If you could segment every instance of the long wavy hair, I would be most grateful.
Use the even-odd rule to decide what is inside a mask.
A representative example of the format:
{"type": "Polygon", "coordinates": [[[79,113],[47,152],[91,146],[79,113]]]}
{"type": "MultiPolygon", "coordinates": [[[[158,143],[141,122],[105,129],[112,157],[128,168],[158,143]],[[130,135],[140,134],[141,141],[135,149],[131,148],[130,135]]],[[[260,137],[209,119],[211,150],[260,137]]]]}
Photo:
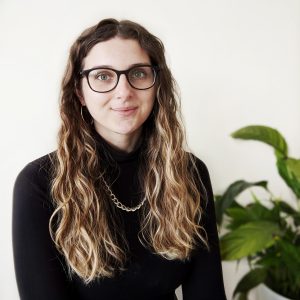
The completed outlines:
{"type": "Polygon", "coordinates": [[[185,150],[185,138],[180,111],[180,103],[175,81],[166,63],[163,43],[139,24],[126,20],[104,19],[94,26],[87,29],[79,36],[70,49],[68,62],[62,82],[60,102],[61,125],[58,134],[58,148],[52,159],[53,168],[51,186],[51,194],[55,208],[49,223],[50,234],[57,248],[64,256],[68,266],[70,275],[76,273],[86,284],[99,277],[113,277],[117,271],[124,270],[127,254],[126,242],[118,234],[118,230],[108,204],[107,192],[101,182],[101,172],[102,156],[97,151],[96,143],[92,133],[93,127],[92,117],[85,108],[81,118],[81,105],[78,93],[80,86],[80,72],[83,66],[83,60],[95,44],[117,37],[136,40],[149,56],[151,63],[160,68],[156,89],[156,97],[152,113],[144,125],[143,132],[145,144],[143,159],[148,163],[142,174],[142,188],[147,200],[143,208],[139,238],[143,245],[164,258],[185,260],[190,258],[193,249],[200,243],[208,247],[205,231],[200,222],[202,211],[202,198],[199,188],[201,182],[193,155],[185,150]]]}

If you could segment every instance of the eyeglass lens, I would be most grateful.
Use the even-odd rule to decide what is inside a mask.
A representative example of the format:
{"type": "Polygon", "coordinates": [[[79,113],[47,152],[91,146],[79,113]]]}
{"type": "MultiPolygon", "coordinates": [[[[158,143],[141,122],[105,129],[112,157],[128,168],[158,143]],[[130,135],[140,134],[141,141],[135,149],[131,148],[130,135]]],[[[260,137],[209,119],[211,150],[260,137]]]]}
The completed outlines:
{"type": "MultiPolygon", "coordinates": [[[[89,74],[88,78],[91,88],[95,91],[101,92],[105,92],[111,90],[116,86],[118,81],[118,77],[117,73],[113,70],[104,68],[100,68],[98,69],[92,70],[89,74]]],[[[154,69],[150,66],[140,66],[130,69],[127,75],[127,78],[132,86],[137,89],[147,89],[153,86],[155,79],[156,74],[154,69]]]]}

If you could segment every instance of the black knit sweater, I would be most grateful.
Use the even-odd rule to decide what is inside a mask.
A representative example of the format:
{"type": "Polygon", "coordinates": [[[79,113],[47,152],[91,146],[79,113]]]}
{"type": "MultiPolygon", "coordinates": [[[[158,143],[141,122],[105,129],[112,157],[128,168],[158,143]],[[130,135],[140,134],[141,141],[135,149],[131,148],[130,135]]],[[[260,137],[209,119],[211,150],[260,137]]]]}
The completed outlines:
{"type": "MultiPolygon", "coordinates": [[[[126,212],[116,208],[129,248],[129,259],[126,265],[126,270],[113,278],[96,280],[88,285],[84,284],[80,278],[74,275],[70,279],[64,259],[54,246],[49,234],[49,219],[54,210],[50,198],[50,185],[49,172],[51,165],[50,156],[53,152],[31,162],[24,167],[16,178],[13,195],[13,246],[16,277],[20,296],[22,300],[59,300],[63,299],[86,300],[174,300],[175,296],[175,289],[182,284],[183,300],[226,300],[224,289],[214,208],[213,194],[208,171],[205,165],[201,160],[197,159],[197,164],[203,185],[199,186],[202,195],[207,195],[207,203],[204,207],[203,225],[207,233],[210,250],[200,245],[193,253],[190,261],[168,260],[163,258],[143,246],[138,239],[138,233],[140,228],[139,211],[133,212],[126,212]]],[[[110,169],[116,167],[109,181],[112,186],[112,191],[122,203],[128,206],[133,206],[140,202],[141,198],[140,184],[137,179],[137,174],[142,153],[141,147],[130,154],[119,152],[109,146],[99,135],[95,134],[99,153],[105,149],[109,156],[106,160],[110,169]]]]}

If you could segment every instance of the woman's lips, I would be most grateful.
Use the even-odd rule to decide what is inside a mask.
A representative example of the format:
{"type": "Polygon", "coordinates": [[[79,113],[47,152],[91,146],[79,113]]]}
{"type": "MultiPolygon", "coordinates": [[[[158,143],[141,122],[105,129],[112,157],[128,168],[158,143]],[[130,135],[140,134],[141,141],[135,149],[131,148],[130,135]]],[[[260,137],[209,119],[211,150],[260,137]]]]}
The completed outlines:
{"type": "Polygon", "coordinates": [[[137,109],[137,107],[124,107],[120,108],[112,108],[113,111],[123,116],[128,116],[135,113],[137,109]]]}

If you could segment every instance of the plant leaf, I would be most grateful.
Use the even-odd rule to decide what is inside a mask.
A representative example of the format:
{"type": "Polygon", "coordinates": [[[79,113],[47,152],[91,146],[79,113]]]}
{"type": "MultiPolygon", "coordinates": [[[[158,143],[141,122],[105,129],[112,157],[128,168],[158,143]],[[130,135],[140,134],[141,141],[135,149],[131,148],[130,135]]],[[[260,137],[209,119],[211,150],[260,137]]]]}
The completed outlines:
{"type": "Polygon", "coordinates": [[[286,214],[291,216],[294,222],[295,226],[300,226],[300,212],[299,212],[292,207],[287,203],[283,201],[279,201],[278,204],[279,207],[282,212],[286,213],[286,214]]]}
{"type": "Polygon", "coordinates": [[[237,300],[248,300],[248,294],[240,293],[238,296],[237,300]]]}
{"type": "Polygon", "coordinates": [[[280,213],[278,205],[274,205],[273,209],[269,209],[263,205],[258,201],[254,203],[249,204],[245,207],[234,207],[226,209],[226,214],[231,218],[229,224],[225,227],[231,230],[234,230],[246,223],[254,221],[268,221],[276,223],[280,222],[280,213]]]}
{"type": "Polygon", "coordinates": [[[226,234],[220,239],[221,249],[221,255],[223,260],[236,260],[257,253],[257,252],[269,247],[274,243],[274,237],[280,235],[281,233],[279,226],[275,223],[267,221],[256,221],[254,222],[250,222],[241,226],[235,230],[232,231],[226,234]]]}
{"type": "Polygon", "coordinates": [[[259,202],[254,202],[256,203],[249,204],[248,207],[248,212],[252,218],[252,220],[262,220],[269,221],[273,222],[278,223],[280,219],[280,213],[279,209],[277,205],[274,205],[274,207],[270,209],[266,207],[262,204],[259,202]]]}
{"type": "Polygon", "coordinates": [[[297,272],[299,275],[300,265],[300,249],[299,245],[298,247],[292,244],[291,242],[281,239],[276,243],[278,243],[280,251],[281,251],[281,256],[283,260],[286,265],[290,266],[290,269],[297,268],[297,272]]]}
{"type": "Polygon", "coordinates": [[[235,198],[242,192],[248,188],[254,186],[259,186],[264,188],[268,191],[267,185],[267,181],[262,181],[251,183],[252,182],[247,182],[243,180],[238,180],[231,184],[227,189],[223,195],[217,195],[216,198],[216,215],[217,223],[220,225],[222,222],[223,216],[227,208],[232,206],[235,201],[235,198]]]}
{"type": "Polygon", "coordinates": [[[234,296],[239,293],[246,294],[252,289],[261,283],[265,281],[267,273],[265,269],[263,268],[258,268],[251,270],[245,275],[242,278],[238,283],[234,291],[233,296],[234,296]]]}
{"type": "Polygon", "coordinates": [[[292,215],[298,212],[291,206],[286,202],[281,200],[277,200],[277,205],[279,206],[280,210],[288,214],[288,215],[292,215]]]}
{"type": "Polygon", "coordinates": [[[300,198],[300,160],[295,159],[291,158],[284,159],[278,158],[277,161],[277,166],[279,173],[286,183],[293,191],[296,195],[299,200],[300,198]]]}
{"type": "Polygon", "coordinates": [[[237,138],[247,140],[254,140],[263,142],[271,146],[281,154],[282,156],[287,157],[288,153],[288,147],[286,142],[284,138],[279,132],[279,131],[273,128],[265,126],[257,125],[253,125],[251,126],[247,126],[240,129],[232,133],[231,135],[233,138],[237,138]]]}
{"type": "Polygon", "coordinates": [[[267,249],[266,253],[256,263],[259,265],[263,265],[268,272],[265,284],[278,293],[288,298],[293,299],[299,299],[300,283],[300,264],[299,260],[300,246],[295,246],[291,241],[287,241],[283,239],[279,238],[276,242],[273,247],[267,249]],[[271,250],[269,254],[269,249],[271,250]]]}
{"type": "Polygon", "coordinates": [[[245,207],[231,207],[226,210],[226,214],[230,217],[230,223],[225,227],[227,228],[231,230],[232,230],[236,229],[242,225],[251,221],[253,221],[253,220],[251,216],[245,207]]]}

